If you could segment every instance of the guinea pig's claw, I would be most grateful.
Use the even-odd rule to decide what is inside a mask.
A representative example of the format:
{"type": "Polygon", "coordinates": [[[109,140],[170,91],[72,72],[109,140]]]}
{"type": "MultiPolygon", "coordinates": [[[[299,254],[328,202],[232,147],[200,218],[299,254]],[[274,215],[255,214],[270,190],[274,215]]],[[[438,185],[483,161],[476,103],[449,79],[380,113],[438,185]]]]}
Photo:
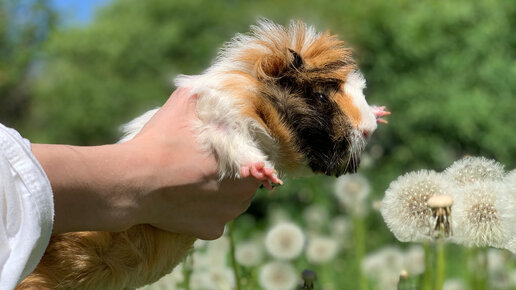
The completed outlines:
{"type": "Polygon", "coordinates": [[[265,167],[264,162],[255,162],[245,166],[241,167],[240,171],[243,178],[249,177],[251,176],[258,180],[262,182],[262,186],[269,190],[273,190],[275,186],[283,184],[283,181],[277,177],[277,172],[273,169],[265,167]]]}
{"type": "Polygon", "coordinates": [[[383,117],[391,114],[391,112],[387,111],[385,106],[379,106],[381,107],[375,106],[371,106],[371,109],[376,118],[378,124],[379,123],[388,123],[385,119],[381,118],[383,117]]]}

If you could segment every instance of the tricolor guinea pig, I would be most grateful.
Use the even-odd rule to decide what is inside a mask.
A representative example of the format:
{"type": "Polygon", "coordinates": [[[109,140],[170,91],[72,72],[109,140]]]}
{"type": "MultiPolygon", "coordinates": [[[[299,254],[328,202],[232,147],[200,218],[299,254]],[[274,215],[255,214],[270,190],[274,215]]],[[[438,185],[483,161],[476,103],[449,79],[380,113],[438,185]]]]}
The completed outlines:
{"type": "MultiPolygon", "coordinates": [[[[360,154],[377,125],[387,113],[382,107],[370,107],[364,96],[365,81],[352,57],[351,51],[335,36],[327,32],[319,33],[301,22],[292,22],[287,28],[262,19],[248,34],[239,34],[223,47],[214,64],[201,75],[176,77],[177,87],[186,87],[199,96],[197,104],[198,120],[193,126],[203,147],[217,156],[220,178],[229,177],[239,178],[253,176],[262,180],[267,188],[283,183],[277,174],[301,175],[309,172],[336,176],[357,171],[360,154]]],[[[19,285],[18,289],[40,288],[57,289],[132,289],[154,282],[171,271],[183,259],[195,240],[193,236],[165,232],[148,225],[139,225],[120,233],[96,232],[67,233],[53,236],[42,260],[34,272],[19,285]]],[[[120,142],[132,139],[157,110],[151,110],[124,126],[125,136],[120,142]]]]}

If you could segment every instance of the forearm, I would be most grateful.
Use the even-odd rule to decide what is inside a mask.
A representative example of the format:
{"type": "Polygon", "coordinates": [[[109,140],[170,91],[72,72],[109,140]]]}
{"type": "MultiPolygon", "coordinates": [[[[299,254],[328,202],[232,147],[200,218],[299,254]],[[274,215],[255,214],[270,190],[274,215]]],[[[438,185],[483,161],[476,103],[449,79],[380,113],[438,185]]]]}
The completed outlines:
{"type": "Polygon", "coordinates": [[[120,231],[139,222],[139,191],[152,176],[147,170],[141,155],[132,154],[130,145],[121,144],[85,147],[62,145],[32,144],[32,151],[43,167],[51,183],[54,195],[55,211],[54,233],[90,230],[120,231]]]}

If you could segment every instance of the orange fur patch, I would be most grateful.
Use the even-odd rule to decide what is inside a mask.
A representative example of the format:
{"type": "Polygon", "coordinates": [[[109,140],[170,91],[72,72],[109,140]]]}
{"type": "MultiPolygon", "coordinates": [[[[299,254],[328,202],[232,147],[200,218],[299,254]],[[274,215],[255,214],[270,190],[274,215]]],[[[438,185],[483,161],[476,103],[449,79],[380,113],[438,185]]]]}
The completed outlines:
{"type": "Polygon", "coordinates": [[[362,120],[362,118],[360,110],[353,104],[352,99],[351,97],[347,95],[343,92],[343,88],[341,88],[341,90],[336,94],[334,99],[335,101],[343,112],[348,116],[349,120],[354,126],[358,126],[362,120]]]}

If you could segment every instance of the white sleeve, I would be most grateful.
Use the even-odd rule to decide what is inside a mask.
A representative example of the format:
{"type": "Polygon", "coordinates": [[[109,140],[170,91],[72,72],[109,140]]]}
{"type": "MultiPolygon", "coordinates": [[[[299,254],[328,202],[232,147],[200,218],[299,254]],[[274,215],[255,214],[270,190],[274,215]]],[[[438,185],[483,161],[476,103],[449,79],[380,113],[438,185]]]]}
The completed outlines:
{"type": "Polygon", "coordinates": [[[0,290],[14,289],[17,284],[33,271],[43,255],[49,241],[52,229],[54,212],[53,196],[49,180],[38,161],[32,153],[29,141],[21,137],[15,130],[7,128],[0,123],[0,290]]]}

